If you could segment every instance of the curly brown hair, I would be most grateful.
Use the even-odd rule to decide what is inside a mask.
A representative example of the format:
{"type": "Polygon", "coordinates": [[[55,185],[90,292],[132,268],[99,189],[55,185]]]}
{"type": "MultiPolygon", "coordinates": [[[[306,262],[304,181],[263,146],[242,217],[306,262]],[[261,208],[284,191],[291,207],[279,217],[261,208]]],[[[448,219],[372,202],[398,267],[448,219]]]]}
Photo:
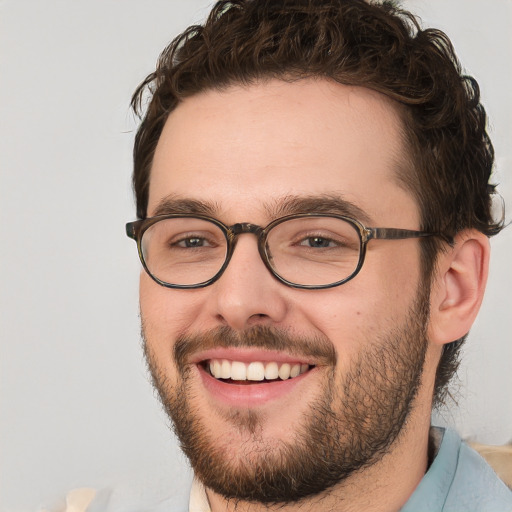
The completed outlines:
{"type": "MultiPolygon", "coordinates": [[[[448,36],[436,29],[422,29],[416,18],[390,1],[372,2],[361,0],[221,0],[213,8],[204,25],[191,26],[174,40],[161,54],[156,70],[141,83],[132,97],[132,108],[143,119],[135,137],[133,182],[139,219],[147,217],[148,191],[153,155],[166,120],[175,107],[187,97],[209,89],[221,89],[233,84],[250,84],[260,80],[275,78],[291,81],[307,77],[323,77],[345,85],[360,86],[375,90],[393,99],[403,120],[403,136],[409,149],[408,162],[398,177],[406,188],[415,196],[419,205],[423,230],[439,233],[448,241],[463,229],[474,228],[490,236],[500,231],[503,223],[494,221],[491,214],[491,196],[493,189],[489,182],[494,159],[493,147],[486,131],[487,114],[480,102],[479,86],[473,77],[464,75],[448,36]]],[[[444,402],[449,381],[457,369],[463,337],[446,346],[437,370],[434,399],[437,405],[444,402]]],[[[442,241],[433,237],[421,241],[424,282],[429,284],[442,241]]]]}

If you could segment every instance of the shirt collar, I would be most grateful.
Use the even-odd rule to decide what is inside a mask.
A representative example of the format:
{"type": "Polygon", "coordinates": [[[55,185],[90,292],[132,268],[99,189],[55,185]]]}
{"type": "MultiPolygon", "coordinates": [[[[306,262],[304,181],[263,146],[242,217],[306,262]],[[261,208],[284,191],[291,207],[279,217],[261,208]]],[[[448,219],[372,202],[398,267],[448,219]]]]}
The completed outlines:
{"type": "Polygon", "coordinates": [[[203,484],[195,477],[194,478],[190,494],[189,512],[211,512],[211,508],[207,497],[206,490],[203,484]]]}

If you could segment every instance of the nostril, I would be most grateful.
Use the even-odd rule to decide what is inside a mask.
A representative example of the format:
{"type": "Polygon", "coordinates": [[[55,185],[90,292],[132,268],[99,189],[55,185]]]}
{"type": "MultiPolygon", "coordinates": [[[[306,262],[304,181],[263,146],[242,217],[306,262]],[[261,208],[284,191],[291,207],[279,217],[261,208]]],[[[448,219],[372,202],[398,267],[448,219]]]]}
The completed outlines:
{"type": "Polygon", "coordinates": [[[270,318],[267,314],[260,313],[258,314],[253,314],[249,319],[249,323],[258,322],[258,323],[262,321],[262,320],[266,320],[270,318]]]}

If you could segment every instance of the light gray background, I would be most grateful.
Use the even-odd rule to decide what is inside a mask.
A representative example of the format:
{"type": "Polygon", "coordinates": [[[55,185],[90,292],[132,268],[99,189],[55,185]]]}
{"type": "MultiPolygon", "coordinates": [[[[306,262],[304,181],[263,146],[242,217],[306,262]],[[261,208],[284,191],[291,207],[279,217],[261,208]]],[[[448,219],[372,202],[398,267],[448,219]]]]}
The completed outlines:
{"type": "MultiPolygon", "coordinates": [[[[124,223],[135,218],[130,186],[131,152],[135,122],[128,108],[131,92],[152,68],[161,49],[183,28],[204,18],[209,1],[133,0],[0,0],[0,214],[1,444],[0,511],[31,511],[78,486],[114,486],[136,494],[185,494],[189,473],[148,383],[139,345],[137,293],[139,267],[133,242],[124,236],[124,223]]],[[[511,254],[512,227],[494,240],[490,280],[482,311],[468,342],[461,372],[460,406],[444,412],[441,419],[481,442],[504,443],[512,438],[511,364],[512,360],[511,254]]],[[[510,94],[512,79],[512,2],[508,0],[408,0],[404,4],[422,16],[425,23],[448,31],[467,70],[480,81],[497,153],[496,179],[512,212],[512,103],[510,94]]]]}

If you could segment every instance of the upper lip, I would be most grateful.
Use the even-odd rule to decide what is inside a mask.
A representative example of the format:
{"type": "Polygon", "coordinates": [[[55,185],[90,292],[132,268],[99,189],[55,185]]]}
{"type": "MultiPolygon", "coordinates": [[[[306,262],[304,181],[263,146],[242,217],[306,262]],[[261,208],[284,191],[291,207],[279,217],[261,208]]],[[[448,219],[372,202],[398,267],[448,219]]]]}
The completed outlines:
{"type": "Polygon", "coordinates": [[[260,348],[215,348],[208,350],[199,352],[194,354],[189,361],[192,364],[197,364],[211,359],[237,361],[248,363],[257,361],[262,362],[293,363],[303,363],[311,365],[318,364],[310,357],[275,351],[263,350],[260,348]]]}

